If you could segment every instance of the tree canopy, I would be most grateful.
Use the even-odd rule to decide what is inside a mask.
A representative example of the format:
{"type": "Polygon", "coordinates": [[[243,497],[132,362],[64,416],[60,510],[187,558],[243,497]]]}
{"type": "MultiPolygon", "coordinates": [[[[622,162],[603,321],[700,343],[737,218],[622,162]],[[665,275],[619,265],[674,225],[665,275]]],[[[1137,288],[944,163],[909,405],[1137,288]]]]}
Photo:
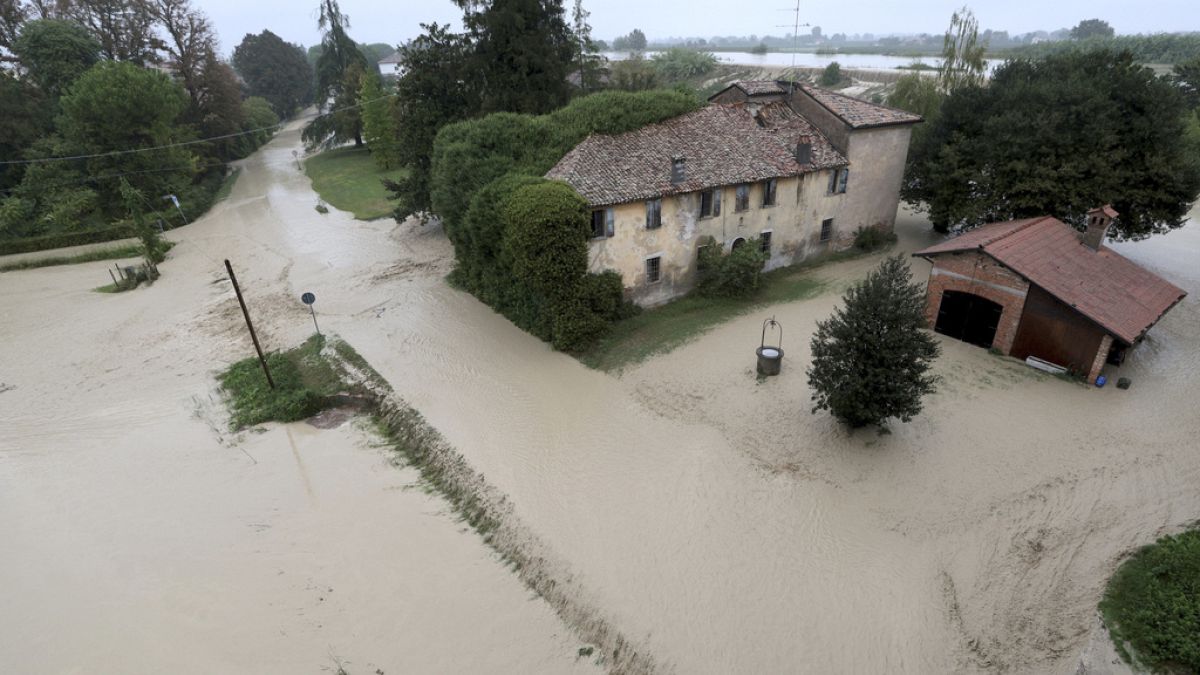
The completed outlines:
{"type": "Polygon", "coordinates": [[[302,137],[310,147],[330,145],[353,140],[356,146],[363,146],[361,113],[358,107],[358,94],[363,74],[367,72],[378,72],[377,64],[370,62],[346,31],[349,26],[349,17],[342,13],[337,0],[322,0],[319,9],[318,25],[324,32],[321,51],[316,62],[316,101],[329,106],[328,110],[317,117],[303,130],[302,137]]]}
{"type": "Polygon", "coordinates": [[[288,43],[267,29],[258,35],[247,34],[233,52],[233,65],[246,83],[250,95],[259,96],[267,100],[281,118],[291,117],[298,109],[311,103],[314,74],[301,47],[288,43]]]}
{"type": "Polygon", "coordinates": [[[614,39],[612,46],[614,50],[621,51],[644,51],[647,46],[647,40],[645,34],[639,29],[634,29],[628,34],[614,39]]]}
{"type": "Polygon", "coordinates": [[[100,44],[85,28],[71,21],[43,19],[28,22],[22,27],[19,35],[13,45],[13,50],[30,78],[43,93],[55,98],[63,94],[70,84],[99,60],[101,48],[100,44]]]}
{"type": "Polygon", "coordinates": [[[1197,165],[1197,151],[1185,139],[1185,101],[1177,86],[1135,62],[1130,54],[1098,51],[1059,54],[1041,60],[1015,59],[997,69],[987,87],[965,87],[949,94],[938,116],[910,150],[910,166],[901,194],[910,204],[927,206],[935,228],[971,227],[988,222],[1050,214],[1081,227],[1087,210],[1110,202],[1121,214],[1114,227],[1114,236],[1140,238],[1179,227],[1200,192],[1200,169],[1197,165]]]}
{"type": "Polygon", "coordinates": [[[812,361],[807,373],[814,404],[812,411],[828,410],[840,421],[854,428],[870,425],[883,425],[894,417],[906,423],[922,411],[924,397],[934,392],[937,380],[929,371],[940,350],[936,339],[926,331],[924,312],[925,288],[911,282],[911,272],[905,259],[898,255],[887,258],[863,280],[852,286],[843,297],[842,304],[831,317],[819,323],[811,341],[812,361]]]}
{"type": "Polygon", "coordinates": [[[1082,21],[1070,30],[1070,37],[1076,40],[1080,40],[1092,38],[1110,38],[1114,37],[1115,33],[1114,29],[1105,21],[1100,19],[1088,19],[1082,21]]]}

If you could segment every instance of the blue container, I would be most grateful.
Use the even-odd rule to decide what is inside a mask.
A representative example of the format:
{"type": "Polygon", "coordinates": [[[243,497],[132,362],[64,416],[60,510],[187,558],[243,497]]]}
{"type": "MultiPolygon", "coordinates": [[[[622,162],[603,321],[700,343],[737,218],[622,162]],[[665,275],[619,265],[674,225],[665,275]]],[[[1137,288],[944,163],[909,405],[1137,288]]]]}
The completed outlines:
{"type": "Polygon", "coordinates": [[[1095,385],[1096,387],[1101,388],[1105,386],[1107,379],[1105,375],[1101,375],[1096,378],[1095,385]]]}

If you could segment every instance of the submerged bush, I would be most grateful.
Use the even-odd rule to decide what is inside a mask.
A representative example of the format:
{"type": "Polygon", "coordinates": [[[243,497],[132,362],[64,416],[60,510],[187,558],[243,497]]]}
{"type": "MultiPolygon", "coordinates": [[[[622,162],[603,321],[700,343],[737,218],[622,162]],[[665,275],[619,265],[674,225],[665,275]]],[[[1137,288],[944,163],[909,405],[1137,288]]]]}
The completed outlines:
{"type": "Polygon", "coordinates": [[[873,251],[882,248],[895,242],[897,238],[893,232],[887,231],[880,228],[863,226],[858,228],[855,232],[854,237],[854,246],[858,249],[867,252],[873,251]]]}
{"type": "Polygon", "coordinates": [[[761,241],[757,238],[750,239],[728,253],[710,237],[700,250],[698,258],[698,269],[699,275],[698,292],[704,297],[745,297],[753,294],[759,288],[762,271],[768,257],[761,249],[761,241]]]}
{"type": "Polygon", "coordinates": [[[1176,536],[1168,536],[1139,551],[1119,568],[1110,581],[1100,608],[1117,649],[1127,661],[1134,661],[1155,671],[1200,673],[1200,530],[1193,530],[1176,536]]]}

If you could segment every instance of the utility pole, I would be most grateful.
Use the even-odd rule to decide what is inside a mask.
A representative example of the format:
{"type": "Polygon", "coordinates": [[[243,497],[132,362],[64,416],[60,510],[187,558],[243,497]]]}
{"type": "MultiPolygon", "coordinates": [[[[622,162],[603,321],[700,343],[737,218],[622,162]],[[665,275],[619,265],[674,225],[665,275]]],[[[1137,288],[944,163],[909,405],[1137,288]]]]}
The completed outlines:
{"type": "Polygon", "coordinates": [[[249,313],[237,280],[229,260],[225,258],[224,262],[246,322],[250,334],[264,373],[271,389],[275,389],[275,385],[271,376],[268,365],[253,327],[249,313]]]}

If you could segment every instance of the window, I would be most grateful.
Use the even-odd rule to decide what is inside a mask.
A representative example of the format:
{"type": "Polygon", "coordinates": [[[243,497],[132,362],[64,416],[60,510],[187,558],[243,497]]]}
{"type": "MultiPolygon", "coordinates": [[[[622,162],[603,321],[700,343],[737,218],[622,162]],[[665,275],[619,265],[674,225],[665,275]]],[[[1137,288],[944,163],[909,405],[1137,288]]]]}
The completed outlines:
{"type": "Polygon", "coordinates": [[[645,263],[646,267],[646,275],[647,283],[655,283],[660,281],[661,277],[661,256],[656,256],[646,259],[645,263]]]}
{"type": "Polygon", "coordinates": [[[766,207],[776,205],[777,180],[773,178],[763,182],[763,193],[762,206],[766,207]]]}
{"type": "Polygon", "coordinates": [[[591,237],[594,238],[614,237],[614,210],[610,208],[601,209],[593,210],[591,216],[591,237]]]}
{"type": "Polygon", "coordinates": [[[849,172],[847,167],[842,169],[836,169],[831,173],[828,191],[831,194],[840,194],[846,192],[849,172]]]}
{"type": "Polygon", "coordinates": [[[822,221],[820,236],[820,241],[824,242],[828,241],[832,238],[833,228],[833,219],[829,218],[822,221]]]}
{"type": "Polygon", "coordinates": [[[741,237],[737,237],[732,243],[729,250],[733,251],[738,249],[746,243],[745,238],[741,237]]]}
{"type": "Polygon", "coordinates": [[[735,199],[735,211],[744,211],[749,209],[749,185],[747,184],[737,185],[735,199]]]}
{"type": "Polygon", "coordinates": [[[700,217],[720,216],[721,204],[721,188],[716,188],[701,192],[701,198],[700,217]]]}
{"type": "Polygon", "coordinates": [[[771,245],[772,231],[765,231],[760,234],[760,244],[762,252],[770,255],[771,249],[771,245]]]}
{"type": "Polygon", "coordinates": [[[658,198],[646,201],[646,225],[647,229],[653,229],[661,227],[662,223],[661,216],[661,199],[658,198]]]}

